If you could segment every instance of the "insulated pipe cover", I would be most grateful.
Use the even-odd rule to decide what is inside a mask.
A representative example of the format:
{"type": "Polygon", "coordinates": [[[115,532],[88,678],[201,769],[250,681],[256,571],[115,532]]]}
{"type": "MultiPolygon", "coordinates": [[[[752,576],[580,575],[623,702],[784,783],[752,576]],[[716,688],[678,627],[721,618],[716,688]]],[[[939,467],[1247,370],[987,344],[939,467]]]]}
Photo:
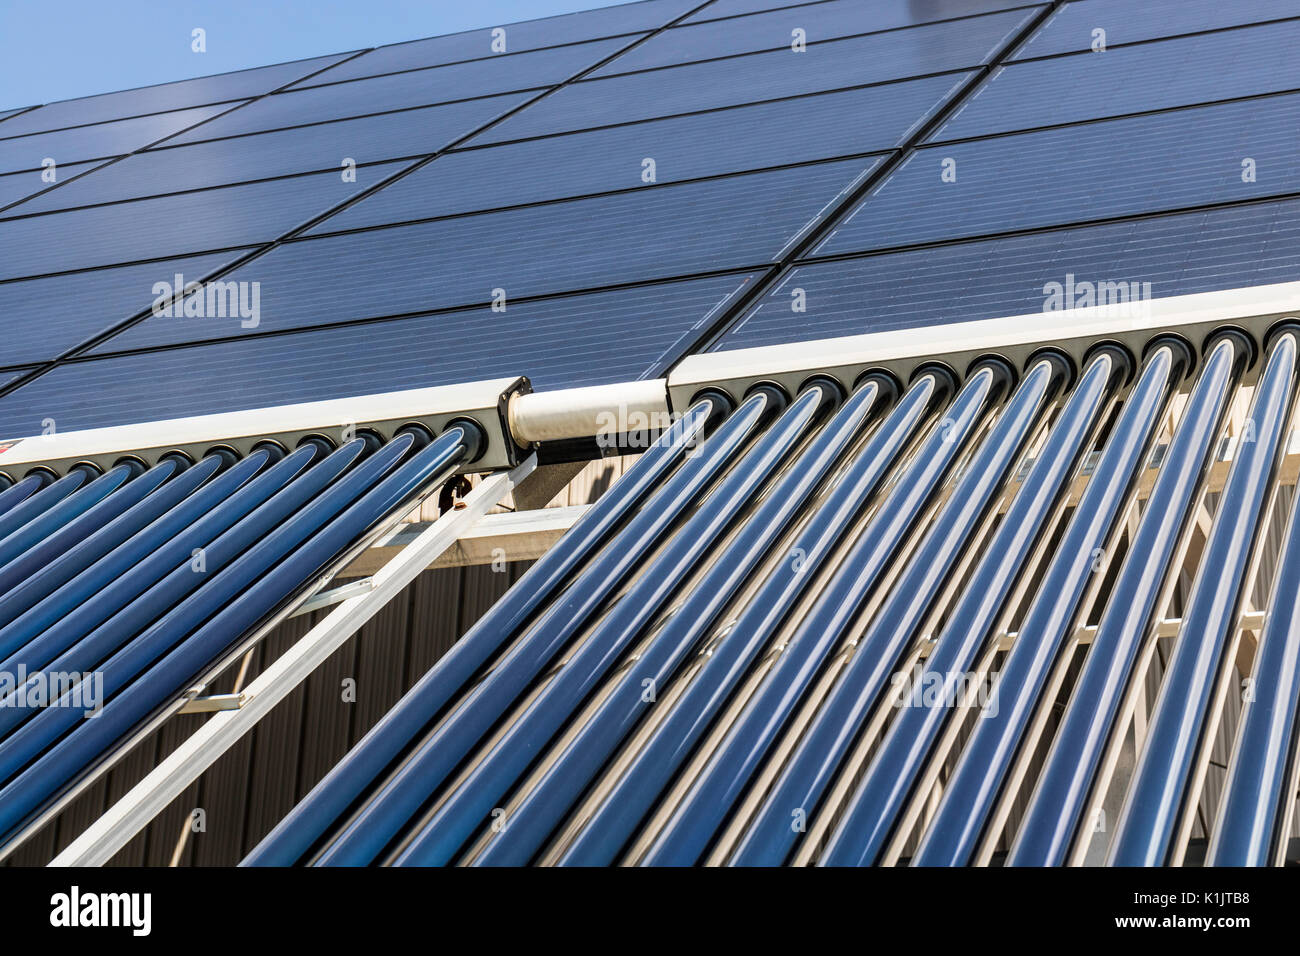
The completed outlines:
{"type": "Polygon", "coordinates": [[[507,421],[511,435],[521,444],[624,433],[666,427],[669,410],[665,380],[654,380],[514,395],[508,404],[507,421]]]}

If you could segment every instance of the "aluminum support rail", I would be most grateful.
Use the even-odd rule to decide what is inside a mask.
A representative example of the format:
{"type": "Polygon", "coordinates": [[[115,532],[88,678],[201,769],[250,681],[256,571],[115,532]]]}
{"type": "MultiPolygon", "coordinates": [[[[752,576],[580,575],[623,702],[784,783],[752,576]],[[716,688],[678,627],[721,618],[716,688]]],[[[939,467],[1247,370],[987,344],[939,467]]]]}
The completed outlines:
{"type": "Polygon", "coordinates": [[[1124,563],[1110,596],[1008,857],[1008,865],[1064,865],[1088,810],[1087,803],[1120,711],[1123,694],[1133,675],[1144,638],[1154,622],[1157,601],[1172,563],[1178,543],[1212,459],[1214,441],[1220,431],[1232,389],[1248,362],[1252,346],[1248,338],[1230,331],[1209,342],[1199,374],[1128,552],[1133,558],[1124,563]]]}
{"type": "MultiPolygon", "coordinates": [[[[798,743],[729,860],[734,865],[781,865],[807,831],[806,822],[814,819],[838,769],[887,684],[889,672],[916,637],[916,633],[978,527],[994,506],[1015,463],[1070,377],[1069,364],[1051,352],[1032,363],[953,488],[949,498],[924,535],[860,639],[850,661],[814,720],[801,732],[798,743]]],[[[856,577],[857,561],[849,560],[826,587],[819,601],[826,626],[842,641],[871,594],[856,577]]]]}
{"type": "Polygon", "coordinates": [[[960,865],[970,863],[995,800],[1048,680],[1050,669],[1072,636],[1074,620],[1091,580],[1098,569],[1095,561],[1122,515],[1121,509],[1150,454],[1157,428],[1175,390],[1192,365],[1192,354],[1181,341],[1156,342],[1090,477],[1089,483],[1059,544],[1007,658],[1001,664],[995,691],[996,708],[985,704],[955,769],[945,784],[943,795],[913,861],[913,865],[960,865]]]}
{"type": "Polygon", "coordinates": [[[531,456],[510,472],[500,472],[487,477],[462,500],[462,506],[441,516],[372,577],[365,592],[348,598],[276,660],[242,691],[241,708],[222,712],[210,719],[48,864],[52,866],[102,866],[187,787],[323,663],[335,651],[408,586],[438,556],[535,469],[536,457],[531,456]]]}
{"type": "Polygon", "coordinates": [[[534,565],[453,647],[245,859],[242,865],[289,865],[302,859],[376,779],[427,727],[488,661],[500,652],[528,618],[556,594],[577,569],[609,541],[694,446],[701,436],[730,408],[730,401],[715,394],[702,398],[640,457],[634,467],[578,521],[553,549],[534,565]]]}
{"type": "Polygon", "coordinates": [[[1182,622],[1178,638],[1150,722],[1148,733],[1117,827],[1109,857],[1111,865],[1160,865],[1181,863],[1181,849],[1190,828],[1195,799],[1193,780],[1197,758],[1209,745],[1217,688],[1222,686],[1228,649],[1237,636],[1237,624],[1253,548],[1267,505],[1295,395],[1298,337],[1296,329],[1286,329],[1271,340],[1266,366],[1255,389],[1244,436],[1238,448],[1182,622]]]}
{"type": "Polygon", "coordinates": [[[1021,572],[1030,560],[1033,543],[1045,525],[1086,449],[1108,402],[1133,369],[1124,351],[1104,345],[1090,360],[988,547],[925,663],[925,674],[936,674],[941,682],[936,704],[923,699],[924,675],[917,681],[912,694],[900,701],[899,711],[870,762],[820,862],[824,865],[864,865],[880,859],[946,718],[954,711],[950,706],[956,687],[969,674],[1021,572]]]}
{"type": "MultiPolygon", "coordinates": [[[[709,719],[735,687],[809,585],[849,527],[859,505],[833,496],[818,510],[793,543],[790,554],[799,556],[776,567],[737,619],[711,650],[699,677],[688,686],[659,726],[560,857],[561,865],[592,865],[613,863],[707,727],[709,719]]],[[[946,400],[955,386],[943,370],[935,370],[918,377],[879,433],[887,436],[908,436],[946,400]]],[[[889,444],[872,443],[859,457],[855,468],[870,482],[849,490],[873,494],[900,456],[899,439],[894,437],[889,444]]],[[[883,558],[899,543],[887,534],[877,541],[883,558]]],[[[976,375],[987,386],[1001,378],[997,370],[984,370],[976,375]]],[[[959,439],[967,420],[949,433],[959,439]]],[[[978,395],[981,389],[977,384],[971,391],[978,395]]],[[[946,431],[941,422],[936,431],[946,431]]]]}
{"type": "MultiPolygon", "coordinates": [[[[638,559],[662,543],[689,503],[704,501],[697,513],[711,520],[723,496],[707,494],[735,463],[775,413],[787,411],[782,393],[772,388],[759,388],[664,485],[614,542],[591,564],[557,602],[549,607],[493,670],[427,739],[407,762],[320,856],[320,865],[365,865],[376,859],[426,802],[431,792],[515,704],[545,667],[549,666],[613,594],[613,588],[630,575],[638,559]]],[[[811,401],[798,401],[778,421],[778,435],[792,442],[802,434],[825,403],[824,390],[811,401]]],[[[674,566],[670,560],[658,565],[666,572],[674,566]]],[[[734,502],[725,502],[721,508],[735,507],[734,502]]],[[[695,558],[682,555],[688,564],[695,558]]],[[[784,444],[777,438],[768,444],[784,444]]]]}

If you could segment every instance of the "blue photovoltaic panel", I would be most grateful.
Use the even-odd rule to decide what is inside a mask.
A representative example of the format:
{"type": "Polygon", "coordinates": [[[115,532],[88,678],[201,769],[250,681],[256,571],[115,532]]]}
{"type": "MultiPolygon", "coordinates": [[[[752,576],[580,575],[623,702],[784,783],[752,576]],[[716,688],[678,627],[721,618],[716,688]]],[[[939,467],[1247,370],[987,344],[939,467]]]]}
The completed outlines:
{"type": "Polygon", "coordinates": [[[121,118],[244,99],[269,92],[345,58],[349,54],[335,54],[305,60],[52,103],[5,122],[4,135],[10,136],[94,123],[121,118]]]}
{"type": "Polygon", "coordinates": [[[825,2],[825,0],[713,0],[706,7],[683,19],[683,23],[693,23],[725,17],[748,14],[782,8],[810,5],[816,2],[825,2]]]}
{"type": "MultiPolygon", "coordinates": [[[[3,211],[5,207],[22,199],[47,189],[56,184],[45,181],[42,176],[42,171],[34,170],[0,175],[0,211],[3,211]]],[[[96,166],[95,162],[62,166],[57,169],[58,182],[63,183],[96,166]]]]}
{"type": "Polygon", "coordinates": [[[1001,66],[930,139],[938,141],[997,133],[1300,88],[1300,22],[1286,22],[1116,48],[1103,53],[1086,53],[1001,66]]]}
{"type": "Polygon", "coordinates": [[[229,251],[210,255],[12,282],[0,283],[0,315],[4,316],[4,347],[0,354],[0,365],[12,365],[48,361],[149,308],[157,296],[153,287],[160,282],[174,284],[177,272],[183,276],[182,286],[197,281],[223,264],[237,259],[241,252],[229,251]]]}
{"type": "Polygon", "coordinates": [[[194,253],[270,241],[395,171],[400,163],[359,168],[355,183],[344,182],[338,173],[332,172],[110,205],[0,221],[0,280],[194,253]]]}
{"type": "MultiPolygon", "coordinates": [[[[1035,0],[869,0],[864,6],[870,7],[876,20],[883,25],[875,29],[883,29],[1029,5],[1035,0]]],[[[829,0],[714,0],[710,5],[682,20],[683,24],[692,24],[729,17],[779,10],[807,8],[811,9],[824,4],[829,0]]]]}
{"type": "MultiPolygon", "coordinates": [[[[627,40],[608,40],[527,53],[500,60],[473,62],[303,89],[266,97],[214,122],[168,141],[167,146],[222,137],[429,105],[549,86],[564,80],[620,48],[627,40]]],[[[466,106],[467,111],[482,110],[482,106],[466,106]]]]}
{"type": "Polygon", "coordinates": [[[919,11],[915,2],[865,3],[860,0],[830,0],[821,3],[766,12],[738,18],[675,27],[647,40],[592,75],[601,76],[747,53],[791,48],[796,30],[802,30],[804,39],[810,47],[821,41],[909,26],[929,21],[990,12],[1021,4],[992,0],[923,4],[919,11]]]}
{"type": "Polygon", "coordinates": [[[1300,153],[1296,149],[1296,131],[1300,129],[1300,95],[1292,94],[920,149],[874,190],[817,249],[819,256],[1092,220],[1300,192],[1300,153]],[[944,181],[942,174],[948,160],[956,181],[944,181]]]}
{"type": "Polygon", "coordinates": [[[798,163],[893,147],[926,118],[969,74],[951,75],[783,101],[451,153],[317,226],[319,233],[643,186],[644,160],[653,159],[655,180],[659,184],[756,168],[798,163]]]}
{"type": "Polygon", "coordinates": [[[1151,298],[1300,280],[1300,200],[1289,200],[901,252],[797,267],[714,347],[721,350],[1043,312],[1049,298],[1049,282],[1065,286],[1073,276],[1074,305],[1098,304],[1080,298],[1089,283],[1151,283],[1151,298]],[[794,288],[803,289],[807,312],[795,316],[790,309],[794,288]]]}
{"type": "Polygon", "coordinates": [[[660,375],[752,277],[732,275],[511,305],[504,314],[484,309],[144,353],[62,365],[0,399],[0,434],[14,436],[38,433],[42,419],[53,417],[63,429],[88,428],[466,382],[528,373],[536,389],[597,385],[660,375]]]}
{"type": "Polygon", "coordinates": [[[14,109],[9,109],[0,111],[0,121],[1,121],[20,112],[22,112],[23,108],[18,108],[14,109]]]}
{"type": "MultiPolygon", "coordinates": [[[[637,38],[633,35],[596,40],[558,47],[552,47],[408,71],[401,73],[422,79],[425,86],[440,93],[434,102],[546,86],[560,82],[593,65],[632,43],[637,38]]],[[[330,71],[293,86],[294,92],[323,85],[334,86],[341,78],[330,71]]]]}
{"type": "MultiPolygon", "coordinates": [[[[667,139],[681,136],[702,153],[716,150],[721,157],[752,149],[757,155],[829,156],[891,148],[900,144],[974,74],[964,71],[826,93],[799,94],[789,99],[732,106],[706,112],[620,124],[627,142],[645,143],[647,149],[672,148],[667,139]],[[728,141],[733,135],[746,138],[743,144],[728,141]]],[[[613,134],[604,130],[570,133],[566,142],[589,144],[612,141],[613,134]]],[[[504,137],[492,129],[477,137],[472,143],[508,141],[513,125],[507,123],[504,137]]],[[[774,164],[767,161],[740,161],[739,168],[774,164]]],[[[700,155],[697,162],[709,163],[708,157],[700,155]]],[[[641,157],[658,155],[647,151],[641,157]]]]}
{"type": "Polygon", "coordinates": [[[344,158],[362,164],[434,152],[524,100],[526,93],[505,96],[212,141],[185,146],[145,151],[105,168],[93,179],[89,177],[24,206],[24,214],[257,180],[315,170],[340,169],[344,158]]]}
{"type": "Polygon", "coordinates": [[[0,140],[0,172],[38,169],[46,158],[52,158],[59,166],[77,161],[110,157],[129,153],[230,109],[234,103],[163,113],[58,131],[0,140]]]}
{"type": "Polygon", "coordinates": [[[899,79],[909,76],[959,70],[982,64],[1030,17],[1029,11],[1010,11],[958,22],[934,24],[900,32],[832,41],[812,47],[807,52],[777,51],[576,83],[555,92],[472,141],[478,144],[652,118],[899,79]]]}
{"type": "Polygon", "coordinates": [[[659,28],[698,4],[690,0],[647,0],[639,3],[621,5],[502,26],[505,49],[494,49],[493,27],[380,47],[330,70],[309,83],[360,78],[474,59],[485,59],[559,45],[651,31],[659,28]]]}
{"type": "Polygon", "coordinates": [[[1094,30],[1103,30],[1105,43],[1109,46],[1183,34],[1214,30],[1288,17],[1300,17],[1300,0],[1236,0],[1226,3],[1221,0],[1146,0],[1136,3],[1131,0],[1084,0],[1067,3],[1057,10],[1013,58],[1017,59],[1091,50],[1094,43],[1094,30]]]}
{"type": "MultiPolygon", "coordinates": [[[[260,283],[260,331],[274,331],[469,305],[490,304],[495,289],[503,289],[507,300],[699,273],[750,268],[773,260],[866,165],[853,160],[630,192],[588,199],[288,243],[230,273],[228,280],[260,283]]],[[[246,334],[237,321],[181,320],[152,317],[98,347],[103,352],[246,334]]]]}

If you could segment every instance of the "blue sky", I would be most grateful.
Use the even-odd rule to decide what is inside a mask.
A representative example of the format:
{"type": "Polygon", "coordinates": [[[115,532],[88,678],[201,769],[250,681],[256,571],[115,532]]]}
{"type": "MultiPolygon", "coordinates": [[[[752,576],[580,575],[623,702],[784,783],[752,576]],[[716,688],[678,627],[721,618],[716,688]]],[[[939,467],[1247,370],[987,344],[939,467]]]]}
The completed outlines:
{"type": "Polygon", "coordinates": [[[23,106],[477,28],[613,5],[609,0],[120,0],[0,0],[0,108],[23,106]],[[196,26],[206,30],[207,52],[191,51],[191,32],[196,26]]]}

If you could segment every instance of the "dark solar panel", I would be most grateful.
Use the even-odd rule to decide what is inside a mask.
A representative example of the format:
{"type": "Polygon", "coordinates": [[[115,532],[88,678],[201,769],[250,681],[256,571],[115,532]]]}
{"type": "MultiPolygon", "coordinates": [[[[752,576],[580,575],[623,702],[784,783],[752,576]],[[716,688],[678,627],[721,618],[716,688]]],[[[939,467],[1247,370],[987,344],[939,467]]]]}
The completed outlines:
{"type": "MultiPolygon", "coordinates": [[[[169,141],[170,145],[429,105],[543,87],[557,83],[608,56],[628,41],[606,40],[527,53],[504,60],[478,61],[297,90],[263,98],[225,117],[169,141]]],[[[460,104],[467,116],[499,108],[499,99],[488,105],[460,104]]],[[[484,121],[496,113],[484,114],[484,121]]]]}
{"type": "MultiPolygon", "coordinates": [[[[377,326],[339,324],[446,310],[439,322],[498,315],[479,309],[502,290],[519,326],[493,322],[532,350],[465,352],[476,377],[534,371],[532,354],[558,384],[582,384],[584,370],[541,362],[545,347],[529,338],[528,322],[562,323],[531,298],[628,285],[617,297],[632,323],[636,298],[691,284],[643,286],[680,276],[748,270],[783,259],[870,172],[923,125],[1043,9],[1013,0],[832,0],[794,5],[768,0],[719,0],[604,66],[604,79],[570,80],[690,9],[689,0],[652,0],[507,27],[505,54],[492,52],[490,29],[396,45],[353,58],[326,58],[74,101],[0,119],[0,206],[14,202],[0,227],[0,279],[71,272],[39,280],[0,282],[0,306],[42,335],[12,334],[6,368],[49,360],[149,307],[153,285],[182,270],[190,281],[302,225],[402,167],[392,159],[430,155],[469,135],[468,146],[443,156],[354,205],[222,278],[259,287],[257,325],[226,319],[151,317],[99,344],[96,355],[209,341],[249,351],[283,340],[349,343],[377,326]],[[89,156],[120,156],[229,108],[163,144],[75,178],[89,156]],[[36,166],[33,149],[58,160],[61,186],[43,195],[36,166]],[[91,121],[110,121],[29,137],[22,131],[91,121]],[[355,185],[339,175],[344,158],[361,163],[355,185]],[[788,49],[794,29],[807,30],[807,53],[788,49]],[[475,136],[554,84],[566,84],[475,136]],[[298,89],[231,106],[298,80],[298,89]]],[[[1300,93],[923,148],[909,156],[817,247],[816,255],[834,255],[1033,229],[1058,231],[799,267],[722,341],[727,347],[1025,311],[1041,306],[1043,284],[1072,272],[1120,281],[1125,263],[1153,280],[1155,295],[1257,281],[1291,273],[1280,239],[1291,234],[1292,219],[1258,205],[1068,231],[1060,225],[1295,193],[1300,174],[1288,137],[1300,118],[1300,93]],[[790,322],[788,289],[795,276],[809,285],[809,310],[790,322]],[[1241,237],[1241,222],[1272,230],[1265,252],[1241,237]],[[956,181],[945,183],[943,160],[954,160],[956,181]]],[[[978,136],[1300,87],[1299,20],[1053,58],[1001,67],[943,127],[943,138],[978,136]]],[[[1254,1],[1223,8],[1191,0],[1161,17],[1152,5],[1122,18],[1133,32],[1111,44],[1256,20],[1278,9],[1254,1]]],[[[1112,0],[1077,0],[1050,20],[1030,44],[1039,54],[1078,17],[1111,17],[1112,0]]],[[[615,347],[643,359],[650,333],[625,328],[615,347]]],[[[427,374],[462,379],[471,372],[446,356],[427,374]]],[[[386,380],[386,364],[356,373],[386,380]]]]}
{"type": "Polygon", "coordinates": [[[817,160],[894,147],[964,80],[964,73],[797,99],[451,153],[321,224],[315,231],[332,231],[616,190],[640,188],[650,173],[658,184],[698,177],[817,160]]]}
{"type": "Polygon", "coordinates": [[[322,169],[340,169],[345,158],[360,164],[435,152],[461,136],[522,101],[524,94],[505,96],[212,141],[192,145],[146,151],[104,168],[95,178],[87,178],[26,206],[24,213],[130,199],[171,192],[238,183],[322,169]]]}
{"type": "Polygon", "coordinates": [[[625,4],[565,15],[407,42],[378,48],[339,66],[311,82],[353,79],[468,60],[493,58],[558,45],[645,32],[657,29],[698,4],[691,0],[645,0],[639,3],[625,4]],[[504,30],[503,34],[494,34],[495,29],[504,30]]]}
{"type": "Polygon", "coordinates": [[[1016,10],[955,22],[932,24],[905,31],[832,41],[810,47],[807,52],[777,51],[574,83],[515,115],[475,140],[476,144],[587,128],[899,79],[912,76],[958,70],[979,65],[1027,21],[1032,12],[1016,10]]]}
{"type": "MultiPolygon", "coordinates": [[[[871,0],[869,5],[879,26],[873,29],[883,29],[1028,5],[1033,0],[871,0]]],[[[714,0],[707,6],[682,20],[684,25],[771,11],[799,11],[806,8],[810,11],[837,0],[714,0]]],[[[840,2],[858,4],[858,0],[838,0],[840,2]]]]}
{"type": "Polygon", "coordinates": [[[52,132],[5,139],[0,139],[0,172],[38,169],[49,157],[60,165],[77,161],[122,155],[144,147],[231,108],[232,103],[157,114],[52,132]]]}
{"type": "Polygon", "coordinates": [[[336,54],[317,58],[77,99],[52,103],[6,121],[4,135],[10,136],[99,122],[126,117],[175,110],[207,104],[239,100],[267,93],[345,58],[348,54],[336,54]]]}
{"type": "Polygon", "coordinates": [[[1295,149],[1295,131],[1300,128],[1300,95],[1286,95],[920,149],[886,180],[818,247],[818,254],[834,254],[1113,217],[1300,192],[1300,158],[1295,149]]]}
{"type": "Polygon", "coordinates": [[[715,19],[776,9],[809,5],[826,0],[714,0],[702,9],[683,19],[683,23],[692,23],[715,19]]]}
{"type": "Polygon", "coordinates": [[[6,366],[49,360],[149,308],[156,296],[155,282],[174,283],[174,275],[183,274],[185,284],[198,280],[224,263],[237,259],[239,252],[225,252],[184,259],[135,265],[12,282],[0,283],[0,315],[4,315],[5,343],[0,362],[6,366]]]}
{"type": "Polygon", "coordinates": [[[15,436],[39,433],[42,419],[54,418],[62,431],[464,382],[528,369],[536,388],[553,388],[623,381],[659,374],[668,362],[680,356],[725,301],[736,295],[752,277],[732,275],[512,305],[502,314],[483,309],[257,339],[246,338],[202,346],[100,359],[61,366],[0,399],[0,435],[15,436]]]}
{"type": "Polygon", "coordinates": [[[1202,31],[1215,30],[1287,17],[1300,17],[1300,2],[1296,0],[1235,0],[1227,4],[1219,0],[1145,0],[1137,4],[1130,0],[1088,0],[1065,3],[1012,59],[1016,59],[1090,50],[1099,39],[1109,46],[1202,31]]]}
{"type": "MultiPolygon", "coordinates": [[[[773,260],[863,168],[864,160],[850,160],[452,219],[288,243],[230,273],[228,280],[260,283],[260,332],[273,331],[492,302],[495,289],[503,289],[507,300],[697,273],[752,267],[773,260]]],[[[247,334],[237,320],[151,318],[101,345],[100,352],[247,334]]]]}
{"type": "Polygon", "coordinates": [[[0,280],[199,252],[269,241],[394,172],[394,164],[357,169],[356,183],[344,182],[336,171],[267,182],[6,220],[0,227],[0,280]]]}
{"type": "Polygon", "coordinates": [[[1118,296],[1136,282],[1139,295],[1149,298],[1300,280],[1300,201],[1289,200],[901,252],[797,267],[718,342],[715,349],[729,349],[1042,312],[1055,290],[1048,283],[1073,284],[1072,304],[1087,305],[1085,284],[1125,283],[1107,295],[1118,296]],[[806,313],[792,312],[795,289],[802,289],[806,313]],[[1149,296],[1139,284],[1150,282],[1149,296]]]}
{"type": "MultiPolygon", "coordinates": [[[[413,75],[439,94],[435,101],[459,99],[492,93],[532,88],[557,83],[595,64],[633,42],[637,35],[592,40],[581,43],[539,49],[406,71],[402,75],[413,75]]],[[[293,91],[335,84],[342,78],[328,72],[294,85],[293,91]]]]}
{"type": "Polygon", "coordinates": [[[821,3],[755,14],[750,16],[675,27],[647,40],[592,75],[599,76],[769,50],[789,50],[797,37],[810,46],[825,40],[915,25],[919,23],[993,11],[1024,4],[994,1],[934,4],[918,10],[915,3],[863,3],[859,0],[829,0],[821,3]]]}
{"type": "Polygon", "coordinates": [[[63,183],[95,167],[96,162],[64,165],[56,169],[57,183],[52,183],[43,178],[42,171],[34,170],[0,175],[0,212],[7,206],[59,183],[63,183]]]}
{"type": "Polygon", "coordinates": [[[1294,54],[1300,42],[1300,20],[1110,49],[1104,53],[1087,53],[1012,64],[999,69],[931,138],[933,142],[1201,103],[1300,88],[1300,58],[1294,54]]]}

